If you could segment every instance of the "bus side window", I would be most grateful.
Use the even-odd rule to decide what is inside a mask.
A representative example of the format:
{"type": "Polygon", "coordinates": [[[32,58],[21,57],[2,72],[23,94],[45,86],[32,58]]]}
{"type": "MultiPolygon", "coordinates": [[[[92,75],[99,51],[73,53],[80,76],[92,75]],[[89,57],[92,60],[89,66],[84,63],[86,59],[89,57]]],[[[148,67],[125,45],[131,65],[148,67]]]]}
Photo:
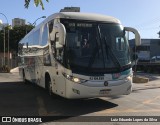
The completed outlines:
{"type": "Polygon", "coordinates": [[[51,33],[53,29],[53,22],[50,22],[49,25],[49,33],[51,33]]]}
{"type": "Polygon", "coordinates": [[[42,38],[41,45],[43,46],[47,44],[48,40],[48,31],[47,24],[46,24],[43,29],[42,38]]]}

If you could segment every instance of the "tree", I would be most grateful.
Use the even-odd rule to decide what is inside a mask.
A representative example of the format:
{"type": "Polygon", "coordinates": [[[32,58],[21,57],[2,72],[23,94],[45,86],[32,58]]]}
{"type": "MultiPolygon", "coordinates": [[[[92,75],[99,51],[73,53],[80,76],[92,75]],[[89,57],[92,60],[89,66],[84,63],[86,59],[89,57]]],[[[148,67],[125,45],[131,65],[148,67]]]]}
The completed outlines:
{"type": "Polygon", "coordinates": [[[15,51],[18,52],[18,44],[22,38],[24,38],[25,35],[31,31],[34,27],[35,26],[29,25],[25,25],[23,26],[15,26],[10,32],[10,42],[11,40],[10,45],[10,49],[15,51]]]}
{"type": "MultiPolygon", "coordinates": [[[[18,52],[18,44],[21,39],[35,27],[31,25],[25,25],[23,26],[16,26],[12,28],[14,29],[9,29],[9,36],[10,46],[9,44],[10,48],[10,51],[14,51],[18,52]]],[[[4,43],[4,30],[1,30],[0,33],[0,52],[3,52],[4,48],[3,49],[4,43]]],[[[8,49],[7,47],[8,45],[8,40],[7,42],[8,38],[8,29],[6,26],[5,30],[6,28],[5,33],[5,42],[6,46],[5,51],[9,50],[8,49]]]]}
{"type": "MultiPolygon", "coordinates": [[[[40,4],[41,6],[44,11],[44,6],[42,0],[34,0],[34,4],[35,4],[37,8],[40,4]]],[[[25,8],[28,8],[31,0],[25,0],[25,5],[24,3],[25,8]]],[[[46,0],[46,2],[49,2],[49,0],[46,0]]]]}
{"type": "Polygon", "coordinates": [[[8,26],[4,28],[4,26],[1,31],[0,29],[0,52],[3,52],[4,50],[4,34],[5,36],[5,51],[7,51],[8,47],[7,49],[8,43],[8,30],[11,30],[11,26],[8,26]],[[5,31],[5,32],[4,33],[4,31],[5,31]]]}

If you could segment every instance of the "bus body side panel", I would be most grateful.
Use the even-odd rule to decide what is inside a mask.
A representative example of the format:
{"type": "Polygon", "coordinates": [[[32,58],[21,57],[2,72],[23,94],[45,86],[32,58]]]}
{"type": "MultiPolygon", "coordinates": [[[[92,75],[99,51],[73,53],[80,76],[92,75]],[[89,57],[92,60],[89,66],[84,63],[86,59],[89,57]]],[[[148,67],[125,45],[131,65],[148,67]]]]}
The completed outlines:
{"type": "Polygon", "coordinates": [[[23,67],[25,76],[25,79],[31,82],[35,82],[36,78],[35,69],[35,58],[33,57],[24,57],[25,62],[23,67]]]}
{"type": "Polygon", "coordinates": [[[44,67],[43,60],[43,56],[39,56],[37,57],[36,58],[35,71],[36,76],[35,77],[36,81],[34,82],[39,86],[45,88],[45,79],[43,74],[45,74],[43,72],[45,68],[44,67]]]}
{"type": "Polygon", "coordinates": [[[66,79],[63,77],[62,72],[64,71],[64,67],[60,64],[58,62],[54,61],[55,66],[53,67],[55,67],[54,72],[56,74],[52,75],[53,77],[53,83],[52,81],[53,85],[53,91],[54,93],[63,97],[66,97],[66,79]]]}
{"type": "MultiPolygon", "coordinates": [[[[56,61],[54,57],[53,56],[52,51],[50,45],[50,43],[48,47],[45,47],[48,49],[44,49],[43,56],[43,67],[40,72],[41,72],[41,74],[43,75],[39,76],[40,80],[40,87],[41,85],[44,89],[45,87],[45,77],[46,73],[49,74],[50,80],[51,78],[52,87],[52,91],[53,93],[61,96],[64,97],[66,96],[66,86],[65,79],[62,75],[62,73],[64,69],[64,67],[56,61]]],[[[37,68],[39,68],[38,66],[37,68]]]]}

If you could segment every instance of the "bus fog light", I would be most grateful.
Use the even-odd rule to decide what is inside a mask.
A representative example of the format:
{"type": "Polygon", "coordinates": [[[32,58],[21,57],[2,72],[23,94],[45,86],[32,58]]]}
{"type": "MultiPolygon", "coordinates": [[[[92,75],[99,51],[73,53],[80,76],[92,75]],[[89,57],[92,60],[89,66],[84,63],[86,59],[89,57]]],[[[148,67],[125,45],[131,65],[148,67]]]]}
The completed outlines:
{"type": "Polygon", "coordinates": [[[77,94],[80,95],[80,91],[78,90],[73,88],[72,91],[77,94]]]}

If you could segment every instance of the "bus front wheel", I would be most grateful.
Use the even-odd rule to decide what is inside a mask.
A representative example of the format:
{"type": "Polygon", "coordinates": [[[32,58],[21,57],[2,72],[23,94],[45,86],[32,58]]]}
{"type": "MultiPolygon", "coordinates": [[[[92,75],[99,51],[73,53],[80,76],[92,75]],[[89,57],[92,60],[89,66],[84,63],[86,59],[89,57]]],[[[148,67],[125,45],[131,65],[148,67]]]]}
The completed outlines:
{"type": "Polygon", "coordinates": [[[23,79],[23,81],[26,85],[27,81],[26,83],[26,78],[25,73],[23,68],[22,74],[23,76],[22,75],[23,79]]]}
{"type": "Polygon", "coordinates": [[[47,75],[46,76],[45,80],[46,86],[46,88],[50,96],[51,94],[52,96],[52,85],[50,77],[47,75]]]}

